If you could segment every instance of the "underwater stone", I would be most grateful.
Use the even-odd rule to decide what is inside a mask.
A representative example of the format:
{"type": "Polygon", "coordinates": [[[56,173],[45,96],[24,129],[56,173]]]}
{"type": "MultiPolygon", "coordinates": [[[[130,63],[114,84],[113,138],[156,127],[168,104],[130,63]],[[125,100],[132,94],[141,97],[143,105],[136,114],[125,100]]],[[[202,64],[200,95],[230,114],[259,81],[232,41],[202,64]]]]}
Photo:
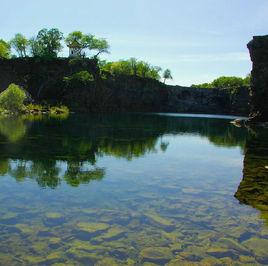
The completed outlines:
{"type": "Polygon", "coordinates": [[[140,253],[141,258],[143,262],[151,262],[163,264],[168,262],[171,258],[172,260],[172,253],[170,249],[165,247],[147,247],[149,248],[144,248],[140,253]]]}
{"type": "Polygon", "coordinates": [[[108,224],[102,223],[91,223],[81,222],[76,225],[77,227],[75,230],[77,237],[83,240],[87,240],[92,237],[94,237],[104,232],[110,227],[108,224]]]}
{"type": "Polygon", "coordinates": [[[102,235],[95,239],[98,240],[108,240],[106,241],[116,240],[124,236],[125,232],[125,229],[116,227],[112,228],[108,229],[109,230],[102,235]]]}
{"type": "Polygon", "coordinates": [[[226,249],[227,248],[213,247],[215,248],[210,248],[207,250],[207,254],[208,254],[217,258],[220,258],[229,257],[233,259],[238,259],[238,255],[232,250],[226,249]]]}
{"type": "Polygon", "coordinates": [[[45,216],[44,224],[48,226],[56,226],[61,224],[65,222],[65,220],[63,216],[62,215],[62,214],[55,212],[48,212],[50,213],[46,213],[45,216]]]}
{"type": "Polygon", "coordinates": [[[112,258],[105,258],[99,261],[94,265],[98,266],[118,266],[119,264],[117,261],[112,258]]]}
{"type": "Polygon", "coordinates": [[[15,224],[17,219],[18,214],[13,212],[9,212],[7,213],[2,216],[0,216],[1,223],[8,224],[8,225],[15,224]]]}
{"type": "Polygon", "coordinates": [[[46,257],[46,263],[50,263],[49,264],[58,262],[62,262],[64,261],[63,257],[64,258],[63,254],[60,252],[56,251],[51,253],[46,257]]]}
{"type": "Polygon", "coordinates": [[[33,250],[38,253],[43,253],[46,249],[47,251],[47,243],[45,241],[35,242],[37,241],[33,242],[31,247],[32,247],[33,250]]]}
{"type": "Polygon", "coordinates": [[[242,254],[247,254],[251,253],[247,250],[248,249],[233,239],[229,238],[222,238],[217,241],[221,244],[223,244],[226,248],[231,249],[237,250],[238,251],[242,254]]]}
{"type": "Polygon", "coordinates": [[[251,250],[257,256],[263,257],[267,257],[268,260],[268,241],[267,239],[263,239],[255,237],[254,237],[248,240],[243,242],[243,244],[251,250]]]}
{"type": "Polygon", "coordinates": [[[154,222],[162,226],[171,226],[173,225],[172,221],[171,221],[167,219],[162,217],[155,213],[145,213],[145,216],[149,218],[154,222]]]}
{"type": "Polygon", "coordinates": [[[45,261],[45,259],[43,257],[39,256],[29,256],[29,255],[25,257],[25,260],[29,263],[35,265],[36,265],[45,261]]]}
{"type": "Polygon", "coordinates": [[[33,228],[31,226],[24,224],[16,224],[14,227],[18,229],[21,233],[28,234],[30,234],[34,232],[33,228]]]}
{"type": "Polygon", "coordinates": [[[57,219],[62,218],[62,215],[60,213],[54,212],[48,212],[50,213],[46,213],[45,216],[47,219],[57,219]]]}
{"type": "Polygon", "coordinates": [[[82,222],[77,224],[78,229],[81,229],[79,230],[84,231],[90,233],[95,233],[95,232],[107,230],[109,227],[109,225],[104,223],[88,223],[82,222]]]}

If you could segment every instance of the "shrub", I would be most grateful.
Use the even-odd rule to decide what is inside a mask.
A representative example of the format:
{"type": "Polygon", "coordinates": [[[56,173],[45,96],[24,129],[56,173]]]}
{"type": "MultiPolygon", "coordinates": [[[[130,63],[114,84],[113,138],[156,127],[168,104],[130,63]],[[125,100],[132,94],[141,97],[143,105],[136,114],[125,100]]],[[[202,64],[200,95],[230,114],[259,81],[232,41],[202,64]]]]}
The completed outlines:
{"type": "Polygon", "coordinates": [[[70,76],[62,78],[68,84],[72,84],[77,85],[82,84],[86,84],[94,80],[94,78],[92,74],[87,71],[82,71],[75,73],[70,76]]]}
{"type": "Polygon", "coordinates": [[[24,102],[26,98],[26,94],[25,93],[20,87],[15,84],[10,84],[8,88],[0,94],[0,108],[2,108],[12,113],[16,113],[22,111],[24,108],[24,102]]]}
{"type": "Polygon", "coordinates": [[[31,104],[33,103],[29,104],[26,106],[26,111],[30,113],[41,113],[44,109],[45,108],[41,105],[37,104],[31,104]]]}
{"type": "Polygon", "coordinates": [[[62,105],[60,106],[53,106],[49,108],[49,113],[52,114],[69,114],[69,110],[67,106],[62,105]]]}

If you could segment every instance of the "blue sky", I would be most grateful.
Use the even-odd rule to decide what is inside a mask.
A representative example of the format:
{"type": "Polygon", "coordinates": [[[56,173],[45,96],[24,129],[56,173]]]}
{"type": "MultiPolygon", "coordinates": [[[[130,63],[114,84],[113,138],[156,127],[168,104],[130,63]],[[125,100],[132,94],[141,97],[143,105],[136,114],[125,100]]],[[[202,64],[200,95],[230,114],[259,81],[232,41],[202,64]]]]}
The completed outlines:
{"type": "Polygon", "coordinates": [[[86,33],[91,33],[107,39],[111,46],[111,53],[104,57],[110,60],[115,60],[133,57],[147,61],[152,64],[171,69],[174,77],[172,84],[188,85],[210,81],[219,76],[226,75],[244,76],[250,72],[251,64],[246,45],[253,35],[263,35],[268,34],[268,0],[150,0],[77,0],[73,1],[67,0],[47,0],[43,1],[31,0],[1,0],[0,33],[0,38],[8,40],[16,33],[20,32],[29,37],[33,36],[42,28],[58,27],[65,35],[74,30],[80,30],[86,33]]]}

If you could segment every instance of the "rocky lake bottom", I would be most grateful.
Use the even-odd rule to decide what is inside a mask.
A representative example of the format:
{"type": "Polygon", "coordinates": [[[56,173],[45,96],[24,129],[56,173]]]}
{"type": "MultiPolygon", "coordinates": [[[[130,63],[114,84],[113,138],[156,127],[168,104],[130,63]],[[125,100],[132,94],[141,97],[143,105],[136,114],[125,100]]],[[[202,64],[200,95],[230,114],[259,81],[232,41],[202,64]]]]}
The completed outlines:
{"type": "Polygon", "coordinates": [[[229,117],[202,117],[154,114],[114,114],[112,115],[72,115],[68,118],[61,119],[36,117],[0,118],[0,265],[148,265],[268,265],[268,130],[240,128],[233,126],[229,117]]]}

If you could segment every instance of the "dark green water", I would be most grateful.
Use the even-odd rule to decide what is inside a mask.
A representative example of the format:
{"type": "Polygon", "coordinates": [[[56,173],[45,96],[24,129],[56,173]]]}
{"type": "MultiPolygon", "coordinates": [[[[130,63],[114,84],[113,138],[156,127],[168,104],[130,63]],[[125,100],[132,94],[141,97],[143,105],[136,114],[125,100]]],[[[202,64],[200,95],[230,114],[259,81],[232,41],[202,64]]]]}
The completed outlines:
{"type": "Polygon", "coordinates": [[[66,120],[52,119],[0,118],[0,265],[157,265],[268,265],[268,136],[267,131],[258,129],[251,131],[231,125],[228,119],[142,114],[130,115],[82,116],[74,115],[66,120]]]}

